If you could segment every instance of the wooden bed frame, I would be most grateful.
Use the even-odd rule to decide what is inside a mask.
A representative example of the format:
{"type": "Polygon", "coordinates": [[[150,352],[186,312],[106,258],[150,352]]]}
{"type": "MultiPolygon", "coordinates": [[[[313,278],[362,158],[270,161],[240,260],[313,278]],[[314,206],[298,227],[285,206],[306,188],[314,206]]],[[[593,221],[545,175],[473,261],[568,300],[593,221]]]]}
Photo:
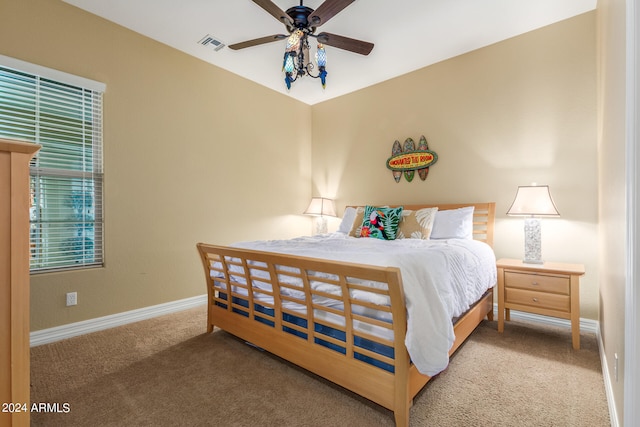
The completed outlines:
{"type": "MultiPolygon", "coordinates": [[[[406,427],[409,423],[409,409],[415,396],[431,378],[420,373],[411,362],[404,343],[407,324],[401,272],[398,268],[372,266],[204,244],[197,244],[206,275],[208,295],[207,331],[212,332],[215,326],[360,395],[394,412],[396,427],[406,427]],[[280,293],[280,287],[295,289],[282,278],[300,278],[304,286],[306,313],[291,310],[281,305],[284,301],[301,302],[280,293]],[[387,296],[391,302],[390,307],[361,302],[349,298],[350,290],[365,290],[387,296]],[[352,304],[389,312],[393,319],[391,324],[351,312],[352,304]],[[355,330],[353,321],[392,330],[394,339],[390,341],[355,330]],[[389,357],[353,344],[358,339],[393,347],[393,355],[389,357]],[[342,288],[342,296],[310,290],[309,282],[319,280],[342,288]],[[344,305],[344,310],[318,305],[311,299],[312,295],[339,300],[344,305]],[[343,326],[314,317],[314,309],[346,318],[343,326]],[[316,330],[325,326],[344,332],[344,340],[330,337],[316,330]],[[258,279],[271,285],[273,292],[267,292],[251,286],[251,279],[256,279],[256,273],[262,277],[258,279]],[[357,284],[358,280],[369,280],[386,284],[387,289],[374,289],[357,284]],[[393,373],[361,360],[362,356],[393,368],[393,373]],[[247,279],[248,286],[240,286],[230,279],[235,276],[247,279]],[[314,271],[332,274],[330,279],[316,276],[314,271]],[[273,304],[262,302],[257,299],[266,296],[272,298],[273,304]],[[302,324],[292,323],[290,315],[303,319],[302,324]],[[225,278],[212,278],[211,270],[215,270],[225,278]],[[229,292],[232,286],[245,289],[240,292],[229,292]],[[327,342],[344,350],[338,351],[327,347],[327,342]],[[242,273],[229,272],[231,267],[242,273]]],[[[454,322],[455,342],[449,353],[453,353],[466,339],[484,318],[493,319],[493,287],[466,313],[454,322]]],[[[492,245],[495,203],[472,203],[437,205],[404,205],[406,210],[437,206],[442,210],[474,205],[474,238],[492,245]]]]}

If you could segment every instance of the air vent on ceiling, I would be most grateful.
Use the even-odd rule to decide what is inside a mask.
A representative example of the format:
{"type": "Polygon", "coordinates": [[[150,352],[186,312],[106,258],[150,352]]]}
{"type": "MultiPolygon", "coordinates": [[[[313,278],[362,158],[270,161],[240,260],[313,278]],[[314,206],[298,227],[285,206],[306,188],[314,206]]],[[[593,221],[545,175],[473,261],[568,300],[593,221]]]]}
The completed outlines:
{"type": "Polygon", "coordinates": [[[224,43],[216,37],[208,34],[198,42],[200,43],[198,44],[204,45],[203,46],[212,48],[216,52],[220,50],[224,47],[225,47],[225,43],[224,43]]]}

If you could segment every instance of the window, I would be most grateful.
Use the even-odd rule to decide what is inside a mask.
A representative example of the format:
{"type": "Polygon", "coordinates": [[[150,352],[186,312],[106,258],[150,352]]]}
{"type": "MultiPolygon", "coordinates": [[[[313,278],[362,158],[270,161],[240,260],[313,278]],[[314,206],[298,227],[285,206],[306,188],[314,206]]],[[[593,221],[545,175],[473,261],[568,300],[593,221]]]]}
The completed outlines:
{"type": "Polygon", "coordinates": [[[37,143],[43,146],[31,162],[30,173],[31,178],[30,241],[31,248],[30,267],[32,273],[99,266],[103,266],[103,226],[102,203],[103,172],[102,161],[102,95],[106,86],[102,84],[6,57],[0,55],[0,137],[37,143]]]}

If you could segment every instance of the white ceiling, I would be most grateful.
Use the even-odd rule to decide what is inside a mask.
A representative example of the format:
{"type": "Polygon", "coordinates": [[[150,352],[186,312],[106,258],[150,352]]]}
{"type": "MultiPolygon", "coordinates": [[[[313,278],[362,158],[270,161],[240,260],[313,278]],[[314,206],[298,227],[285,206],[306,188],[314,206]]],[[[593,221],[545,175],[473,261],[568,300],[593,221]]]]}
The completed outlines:
{"type": "MultiPolygon", "coordinates": [[[[269,35],[286,33],[285,26],[250,0],[63,0],[66,2],[222,68],[311,105],[366,87],[429,65],[592,10],[597,6],[595,0],[357,0],[317,30],[372,42],[376,46],[367,57],[327,46],[327,88],[323,90],[318,80],[306,77],[294,83],[290,91],[286,89],[282,67],[285,40],[235,51],[226,47],[217,52],[198,43],[207,34],[213,35],[227,45],[269,35]]],[[[299,4],[298,0],[272,0],[282,11],[299,4]]],[[[316,9],[324,0],[306,0],[303,5],[316,9]]]]}

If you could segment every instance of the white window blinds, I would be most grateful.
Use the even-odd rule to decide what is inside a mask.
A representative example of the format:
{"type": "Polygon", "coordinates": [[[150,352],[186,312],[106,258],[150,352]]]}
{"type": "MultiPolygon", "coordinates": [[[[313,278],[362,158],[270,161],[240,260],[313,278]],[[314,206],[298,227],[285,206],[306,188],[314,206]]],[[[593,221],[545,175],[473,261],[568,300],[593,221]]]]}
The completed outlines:
{"type": "MultiPolygon", "coordinates": [[[[64,269],[103,265],[103,213],[102,122],[102,91],[76,85],[73,78],[60,81],[64,73],[54,72],[56,80],[29,71],[27,65],[20,70],[6,65],[8,61],[0,56],[0,137],[18,139],[41,144],[41,149],[31,163],[31,184],[30,235],[31,253],[30,264],[32,272],[43,272],[64,269]]],[[[38,71],[42,71],[41,67],[33,66],[38,71]]]]}

